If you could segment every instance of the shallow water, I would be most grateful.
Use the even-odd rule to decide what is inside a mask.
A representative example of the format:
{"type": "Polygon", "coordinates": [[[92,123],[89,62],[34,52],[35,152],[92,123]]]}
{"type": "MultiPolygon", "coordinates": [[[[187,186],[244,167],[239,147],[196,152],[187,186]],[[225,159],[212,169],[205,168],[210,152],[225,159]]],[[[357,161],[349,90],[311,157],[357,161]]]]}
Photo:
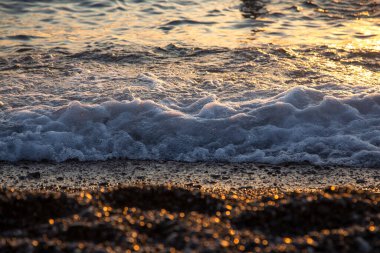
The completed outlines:
{"type": "Polygon", "coordinates": [[[296,162],[361,166],[380,166],[380,96],[379,1],[202,1],[26,1],[1,1],[0,6],[1,17],[0,28],[0,161],[43,160],[65,161],[69,159],[96,160],[119,158],[196,161],[264,162],[269,163],[296,162]]]}
{"type": "Polygon", "coordinates": [[[84,1],[74,0],[59,1],[55,0],[5,0],[0,3],[0,32],[1,36],[0,49],[11,50],[16,46],[65,47],[72,49],[87,46],[97,47],[97,43],[116,43],[126,45],[135,44],[139,45],[164,46],[170,43],[197,46],[224,46],[233,47],[259,45],[266,43],[273,43],[277,45],[321,44],[350,44],[370,46],[378,45],[380,22],[379,0],[316,0],[312,1],[294,0],[167,0],[150,1],[138,0],[88,0],[84,1]]]}

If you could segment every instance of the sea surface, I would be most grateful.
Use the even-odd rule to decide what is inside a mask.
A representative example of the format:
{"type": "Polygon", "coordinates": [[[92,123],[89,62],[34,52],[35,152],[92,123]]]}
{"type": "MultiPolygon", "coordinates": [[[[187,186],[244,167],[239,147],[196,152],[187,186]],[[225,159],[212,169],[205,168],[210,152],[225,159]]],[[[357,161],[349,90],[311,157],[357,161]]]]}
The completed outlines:
{"type": "Polygon", "coordinates": [[[82,0],[1,0],[0,5],[0,161],[43,160],[61,162],[73,159],[84,161],[120,158],[147,160],[206,161],[212,162],[307,163],[326,165],[365,166],[380,167],[380,0],[374,0],[184,0],[82,0]]]}

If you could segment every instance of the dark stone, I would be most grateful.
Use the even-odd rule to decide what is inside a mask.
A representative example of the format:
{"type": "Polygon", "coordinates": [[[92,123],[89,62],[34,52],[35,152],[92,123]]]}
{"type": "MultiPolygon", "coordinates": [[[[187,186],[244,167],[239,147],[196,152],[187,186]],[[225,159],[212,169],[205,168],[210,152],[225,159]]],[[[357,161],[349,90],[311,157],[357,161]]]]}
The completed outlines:
{"type": "Polygon", "coordinates": [[[108,182],[101,182],[100,181],[99,186],[108,186],[108,182]]]}
{"type": "Polygon", "coordinates": [[[358,184],[363,184],[367,182],[363,179],[357,179],[356,182],[358,184]]]}
{"type": "Polygon", "coordinates": [[[33,173],[28,173],[27,176],[28,179],[40,179],[41,177],[41,176],[40,172],[31,172],[33,173]]]}

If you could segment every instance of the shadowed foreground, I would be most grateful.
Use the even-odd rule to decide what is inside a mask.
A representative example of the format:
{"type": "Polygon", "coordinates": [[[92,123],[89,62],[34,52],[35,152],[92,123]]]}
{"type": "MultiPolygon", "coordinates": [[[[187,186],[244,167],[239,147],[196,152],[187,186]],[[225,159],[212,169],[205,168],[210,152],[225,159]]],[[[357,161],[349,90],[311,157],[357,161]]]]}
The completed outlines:
{"type": "Polygon", "coordinates": [[[0,252],[115,252],[144,251],[173,252],[180,251],[193,252],[236,251],[273,252],[380,252],[380,194],[370,191],[332,187],[312,192],[297,192],[281,193],[275,189],[245,189],[227,193],[223,190],[211,190],[203,191],[192,189],[158,186],[136,185],[138,186],[121,187],[110,190],[101,189],[90,192],[59,193],[55,192],[0,190],[0,252]]]}

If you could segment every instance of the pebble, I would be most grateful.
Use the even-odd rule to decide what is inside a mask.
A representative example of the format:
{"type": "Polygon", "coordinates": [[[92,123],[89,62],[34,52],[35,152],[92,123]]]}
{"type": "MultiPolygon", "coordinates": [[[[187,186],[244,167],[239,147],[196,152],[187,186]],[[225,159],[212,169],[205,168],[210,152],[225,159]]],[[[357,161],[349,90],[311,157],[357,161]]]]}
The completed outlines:
{"type": "Polygon", "coordinates": [[[371,252],[372,249],[370,245],[366,240],[361,237],[357,237],[355,238],[355,242],[356,242],[360,253],[366,253],[371,252]]]}
{"type": "Polygon", "coordinates": [[[40,179],[41,177],[41,176],[40,172],[31,172],[33,173],[28,173],[27,176],[28,179],[40,179]]]}

